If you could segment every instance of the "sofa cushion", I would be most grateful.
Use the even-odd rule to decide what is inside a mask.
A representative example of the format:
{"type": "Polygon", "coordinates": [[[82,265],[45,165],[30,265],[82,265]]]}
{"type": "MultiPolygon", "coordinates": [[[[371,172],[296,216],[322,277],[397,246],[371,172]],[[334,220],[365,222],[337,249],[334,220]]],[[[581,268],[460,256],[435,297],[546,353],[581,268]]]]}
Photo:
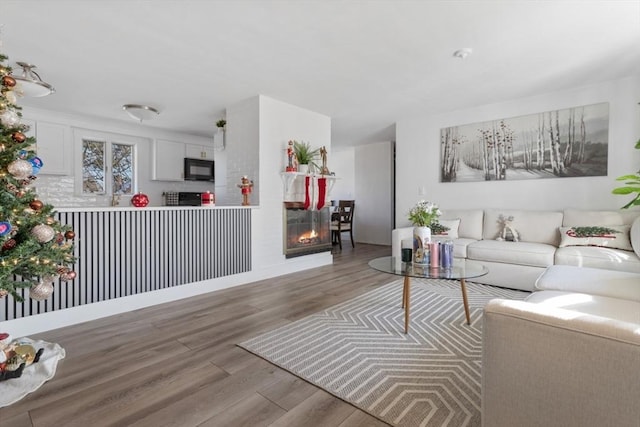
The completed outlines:
{"type": "Polygon", "coordinates": [[[616,249],[588,246],[569,246],[556,249],[555,255],[555,264],[560,265],[569,265],[583,267],[588,267],[631,272],[640,273],[640,259],[633,252],[616,249]]]}
{"type": "Polygon", "coordinates": [[[560,247],[573,246],[594,246],[607,247],[631,251],[633,250],[629,236],[630,225],[608,225],[604,226],[598,225],[582,226],[560,227],[560,236],[561,238],[560,247]]]}
{"type": "Polygon", "coordinates": [[[562,265],[555,265],[548,267],[535,283],[535,290],[556,290],[566,292],[572,292],[585,293],[635,301],[640,302],[640,274],[635,273],[610,270],[562,265]]]}
{"type": "Polygon", "coordinates": [[[608,318],[631,323],[640,324],[640,302],[584,293],[579,293],[548,290],[533,293],[524,300],[529,302],[562,309],[576,311],[575,315],[578,316],[582,313],[608,318]]]}
{"type": "Polygon", "coordinates": [[[458,231],[458,236],[462,238],[467,238],[477,240],[482,239],[483,223],[483,218],[484,212],[480,209],[443,209],[442,214],[440,218],[445,219],[461,219],[458,231]]]}
{"type": "Polygon", "coordinates": [[[507,210],[485,210],[484,219],[483,239],[490,240],[496,239],[500,234],[502,230],[502,226],[499,221],[500,215],[506,217],[513,216],[512,227],[518,232],[520,241],[525,242],[541,243],[556,246],[559,244],[559,238],[558,229],[562,224],[563,212],[549,211],[507,210]]]}
{"type": "Polygon", "coordinates": [[[467,248],[467,257],[474,260],[495,262],[538,267],[547,267],[553,264],[556,247],[543,243],[515,242],[488,240],[482,240],[470,244],[467,248]]]}
{"type": "Polygon", "coordinates": [[[615,225],[624,224],[631,225],[636,218],[640,215],[640,212],[635,210],[619,210],[607,211],[589,210],[565,209],[562,226],[578,226],[601,225],[615,225]]]}

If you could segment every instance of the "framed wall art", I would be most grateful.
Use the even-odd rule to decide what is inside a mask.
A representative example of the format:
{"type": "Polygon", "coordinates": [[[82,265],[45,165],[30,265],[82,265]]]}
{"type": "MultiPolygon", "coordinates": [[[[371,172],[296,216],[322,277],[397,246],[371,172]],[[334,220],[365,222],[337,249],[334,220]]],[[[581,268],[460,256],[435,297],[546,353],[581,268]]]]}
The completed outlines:
{"type": "Polygon", "coordinates": [[[463,182],[597,176],[607,176],[609,112],[609,103],[595,104],[479,123],[462,125],[441,129],[441,182],[463,182]]]}

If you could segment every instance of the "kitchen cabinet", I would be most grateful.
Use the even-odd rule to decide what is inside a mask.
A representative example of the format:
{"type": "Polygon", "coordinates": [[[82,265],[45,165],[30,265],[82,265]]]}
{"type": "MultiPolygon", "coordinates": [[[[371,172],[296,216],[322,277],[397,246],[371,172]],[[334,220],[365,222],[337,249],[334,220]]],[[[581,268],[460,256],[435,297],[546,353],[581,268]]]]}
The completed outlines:
{"type": "Polygon", "coordinates": [[[26,136],[34,136],[36,139],[36,151],[38,156],[43,162],[43,166],[40,171],[40,174],[47,175],[72,175],[72,162],[73,158],[72,147],[71,132],[69,126],[60,124],[41,121],[33,122],[35,121],[22,120],[31,127],[26,136]]]}
{"type": "Polygon", "coordinates": [[[191,144],[185,144],[185,157],[192,158],[201,159],[214,160],[214,150],[213,146],[207,146],[191,144]]]}
{"type": "Polygon", "coordinates": [[[152,180],[169,181],[183,181],[185,149],[185,144],[180,142],[158,139],[153,142],[152,153],[153,160],[152,169],[152,180]]]}

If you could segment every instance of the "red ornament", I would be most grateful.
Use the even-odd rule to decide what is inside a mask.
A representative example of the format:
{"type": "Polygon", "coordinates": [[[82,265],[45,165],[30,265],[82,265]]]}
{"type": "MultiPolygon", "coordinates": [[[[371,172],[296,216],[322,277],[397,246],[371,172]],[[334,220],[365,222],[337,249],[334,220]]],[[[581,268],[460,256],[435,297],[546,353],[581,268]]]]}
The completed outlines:
{"type": "Polygon", "coordinates": [[[16,84],[16,80],[12,77],[8,75],[6,75],[2,77],[2,84],[7,87],[14,87],[16,84]]]}
{"type": "Polygon", "coordinates": [[[9,239],[2,245],[2,249],[3,251],[12,249],[16,246],[16,242],[17,243],[15,239],[9,239]]]}
{"type": "Polygon", "coordinates": [[[30,202],[29,206],[33,209],[37,211],[41,210],[42,209],[44,205],[42,201],[35,199],[34,200],[30,202]]]}
{"type": "Polygon", "coordinates": [[[149,200],[148,196],[142,193],[136,193],[131,199],[131,204],[136,207],[145,207],[149,204],[149,200]]]}
{"type": "Polygon", "coordinates": [[[71,230],[67,231],[66,231],[64,236],[67,240],[71,240],[75,237],[75,233],[71,230]]]}
{"type": "Polygon", "coordinates": [[[20,132],[14,132],[11,136],[14,141],[18,143],[21,143],[25,141],[26,139],[26,137],[24,133],[20,132]]]}

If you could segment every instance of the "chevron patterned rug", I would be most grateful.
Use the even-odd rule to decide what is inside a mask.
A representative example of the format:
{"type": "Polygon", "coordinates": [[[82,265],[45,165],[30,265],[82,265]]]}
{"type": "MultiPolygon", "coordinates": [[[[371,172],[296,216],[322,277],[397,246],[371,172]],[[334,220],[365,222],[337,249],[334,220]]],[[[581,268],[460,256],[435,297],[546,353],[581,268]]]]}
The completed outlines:
{"type": "Polygon", "coordinates": [[[300,377],[393,426],[480,426],[482,308],[492,298],[524,299],[528,293],[466,282],[472,323],[466,326],[459,281],[449,280],[411,279],[411,320],[409,334],[404,334],[404,311],[401,307],[402,280],[398,280],[356,298],[239,344],[243,348],[300,377]]]}

